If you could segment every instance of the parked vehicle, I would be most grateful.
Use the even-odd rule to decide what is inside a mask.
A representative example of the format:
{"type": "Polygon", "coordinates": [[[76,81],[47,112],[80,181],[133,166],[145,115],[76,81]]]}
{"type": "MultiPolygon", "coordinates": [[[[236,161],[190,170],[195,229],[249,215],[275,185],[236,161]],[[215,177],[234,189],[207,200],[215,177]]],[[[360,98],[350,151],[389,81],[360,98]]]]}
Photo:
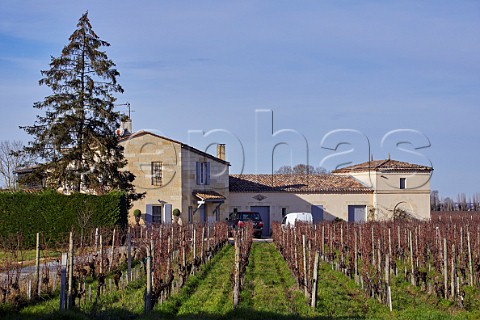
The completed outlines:
{"type": "Polygon", "coordinates": [[[313,223],[313,218],[311,213],[305,212],[297,212],[293,213],[286,214],[282,221],[282,226],[289,226],[293,227],[294,226],[296,222],[303,222],[311,224],[313,223]]]}
{"type": "Polygon", "coordinates": [[[240,228],[244,226],[246,221],[252,221],[253,225],[254,237],[261,237],[264,225],[261,215],[257,212],[245,211],[240,211],[235,213],[231,213],[229,218],[227,222],[229,229],[229,234],[234,229],[240,228]]]}

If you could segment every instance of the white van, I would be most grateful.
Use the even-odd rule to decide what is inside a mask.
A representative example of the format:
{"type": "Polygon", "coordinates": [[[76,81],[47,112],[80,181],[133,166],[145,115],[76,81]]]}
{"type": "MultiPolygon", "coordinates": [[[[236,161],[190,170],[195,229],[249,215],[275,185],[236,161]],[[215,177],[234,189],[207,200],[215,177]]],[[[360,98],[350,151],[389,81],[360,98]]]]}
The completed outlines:
{"type": "Polygon", "coordinates": [[[286,215],[285,216],[282,221],[282,225],[284,226],[289,225],[293,227],[297,221],[299,222],[303,222],[311,224],[313,223],[313,218],[311,213],[305,212],[297,212],[295,213],[290,213],[286,215]]]}

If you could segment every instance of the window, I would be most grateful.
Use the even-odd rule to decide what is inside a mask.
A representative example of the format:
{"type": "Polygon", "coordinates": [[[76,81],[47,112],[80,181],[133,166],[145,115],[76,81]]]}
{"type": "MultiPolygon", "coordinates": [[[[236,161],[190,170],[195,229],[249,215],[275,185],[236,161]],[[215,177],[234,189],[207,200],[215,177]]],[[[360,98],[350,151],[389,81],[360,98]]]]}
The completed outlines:
{"type": "Polygon", "coordinates": [[[406,187],[406,178],[400,178],[400,189],[405,189],[406,187]]]}
{"type": "Polygon", "coordinates": [[[197,162],[196,165],[196,181],[197,185],[209,185],[210,183],[210,163],[208,162],[197,162]]]}
{"type": "Polygon", "coordinates": [[[151,162],[151,184],[155,186],[161,186],[162,184],[162,162],[158,161],[153,161],[155,162],[151,162]]]}
{"type": "Polygon", "coordinates": [[[162,206],[158,205],[154,205],[153,207],[152,205],[152,222],[155,223],[161,223],[162,221],[162,206]]]}
{"type": "Polygon", "coordinates": [[[282,217],[284,217],[287,213],[287,208],[283,208],[281,209],[282,213],[282,217]]]}

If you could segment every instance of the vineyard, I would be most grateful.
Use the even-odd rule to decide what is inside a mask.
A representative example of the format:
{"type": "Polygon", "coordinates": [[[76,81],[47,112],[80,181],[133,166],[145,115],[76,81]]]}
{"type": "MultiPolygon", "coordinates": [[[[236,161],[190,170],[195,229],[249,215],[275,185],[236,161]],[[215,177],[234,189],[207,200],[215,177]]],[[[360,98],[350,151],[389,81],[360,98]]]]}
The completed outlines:
{"type": "Polygon", "coordinates": [[[314,225],[300,224],[293,228],[286,228],[277,223],[273,225],[273,240],[287,262],[299,285],[304,291],[312,306],[316,304],[319,259],[331,265],[332,269],[340,271],[355,281],[369,296],[383,303],[392,311],[396,297],[392,293],[392,284],[408,283],[427,295],[445,300],[462,310],[475,311],[479,309],[478,299],[480,286],[480,215],[435,215],[431,222],[409,221],[405,220],[359,224],[351,224],[343,222],[323,223],[314,225]]]}
{"type": "Polygon", "coordinates": [[[474,319],[480,317],[480,216],[457,213],[453,215],[435,215],[430,222],[396,221],[353,224],[342,222],[325,222],[313,225],[299,224],[294,228],[273,224],[273,244],[253,242],[251,224],[233,232],[229,241],[226,223],[207,225],[160,225],[148,228],[137,226],[122,230],[99,228],[80,234],[65,234],[61,243],[51,243],[38,234],[36,248],[28,249],[23,246],[21,236],[3,239],[0,257],[0,318],[15,319],[22,317],[40,319],[70,317],[82,319],[132,318],[240,318],[244,319],[337,317],[388,318],[437,318],[474,319]]]}

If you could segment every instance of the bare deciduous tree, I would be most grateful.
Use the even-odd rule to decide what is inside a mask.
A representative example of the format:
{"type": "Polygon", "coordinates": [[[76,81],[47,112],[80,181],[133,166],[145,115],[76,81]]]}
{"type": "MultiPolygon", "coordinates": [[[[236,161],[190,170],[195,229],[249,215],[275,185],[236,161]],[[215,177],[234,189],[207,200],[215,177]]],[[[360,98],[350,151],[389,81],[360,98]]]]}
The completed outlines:
{"type": "Polygon", "coordinates": [[[289,166],[283,166],[276,170],[275,173],[280,174],[305,174],[303,175],[311,174],[318,175],[322,174],[326,174],[327,172],[324,168],[320,167],[315,168],[311,165],[302,164],[298,164],[293,167],[289,166]]]}
{"type": "Polygon", "coordinates": [[[23,142],[16,140],[14,141],[0,141],[0,174],[3,180],[3,186],[8,189],[15,189],[15,177],[14,172],[18,167],[30,165],[32,162],[28,155],[24,153],[19,153],[23,148],[23,142]]]}

